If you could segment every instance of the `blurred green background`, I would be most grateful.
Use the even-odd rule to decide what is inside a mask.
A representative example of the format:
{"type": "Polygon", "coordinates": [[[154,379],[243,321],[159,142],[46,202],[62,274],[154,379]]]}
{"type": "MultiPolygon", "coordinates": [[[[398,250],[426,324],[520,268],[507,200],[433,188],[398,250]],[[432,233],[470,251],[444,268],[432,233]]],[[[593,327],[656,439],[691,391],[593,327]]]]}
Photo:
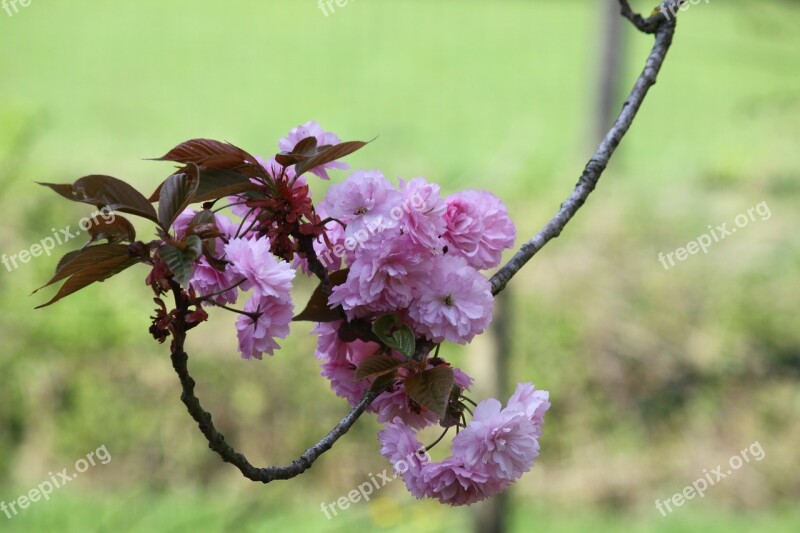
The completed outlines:
{"type": "MultiPolygon", "coordinates": [[[[505,307],[511,336],[509,379],[532,381],[552,394],[536,467],[509,492],[512,531],[797,531],[800,527],[800,423],[800,338],[799,313],[800,133],[800,7],[795,1],[715,1],[695,5],[680,17],[676,40],[657,84],[591,200],[566,231],[513,280],[505,307]],[[654,506],[757,440],[765,452],[764,461],[752,462],[665,518],[654,506]],[[656,259],[764,201],[772,214],[666,271],[656,259]]],[[[349,159],[353,167],[379,168],[390,178],[424,175],[450,193],[466,187],[490,189],[506,201],[523,240],[539,230],[568,194],[595,145],[600,50],[608,30],[601,2],[554,0],[353,0],[325,16],[314,0],[123,2],[36,0],[11,17],[0,9],[0,135],[0,253],[15,254],[86,215],[88,210],[60,199],[33,181],[68,182],[86,174],[112,174],[149,193],[170,171],[170,165],[146,161],[192,136],[225,139],[255,153],[271,155],[288,129],[313,118],[345,139],[379,139],[349,159]]],[[[477,511],[415,501],[398,481],[328,521],[319,510],[389,465],[378,454],[377,425],[368,415],[306,474],[290,482],[254,485],[212,454],[182,405],[166,347],[153,342],[147,331],[153,304],[140,267],[43,310],[33,311],[50,293],[29,296],[55,269],[56,257],[40,257],[11,272],[0,266],[0,501],[11,501],[103,444],[112,457],[10,520],[0,514],[1,531],[449,531],[470,528],[477,511]]],[[[283,351],[262,363],[239,360],[231,315],[214,311],[210,322],[190,336],[189,352],[200,396],[229,440],[260,464],[288,463],[332,426],[347,409],[318,374],[309,327],[297,324],[283,351]]],[[[463,350],[445,346],[445,355],[477,377],[476,399],[489,396],[497,350],[490,333],[463,350]]],[[[626,93],[642,66],[652,40],[623,25],[621,88],[626,93]]],[[[59,255],[81,245],[75,241],[56,249],[59,255]]],[[[634,2],[636,8],[649,13],[653,3],[634,2]]],[[[320,198],[327,184],[318,182],[313,191],[320,198]]],[[[140,224],[140,237],[148,238],[151,227],[140,224]]],[[[298,301],[312,289],[301,283],[298,301]]]]}

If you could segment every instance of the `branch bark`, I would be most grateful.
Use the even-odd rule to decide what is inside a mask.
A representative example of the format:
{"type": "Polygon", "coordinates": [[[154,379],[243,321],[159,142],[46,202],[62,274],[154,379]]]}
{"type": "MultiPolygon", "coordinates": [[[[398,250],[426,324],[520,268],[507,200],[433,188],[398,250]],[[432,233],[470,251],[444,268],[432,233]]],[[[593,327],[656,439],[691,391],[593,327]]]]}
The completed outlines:
{"type": "Polygon", "coordinates": [[[643,32],[655,34],[655,40],[643,70],[626,100],[618,117],[587,164],[574,189],[553,218],[531,239],[522,246],[511,259],[490,279],[494,296],[502,291],[515,274],[540,250],[551,240],[559,236],[564,228],[583,205],[596,186],[616,149],[629,129],[649,90],[655,83],[673,39],[675,28],[675,18],[669,19],[663,15],[664,10],[678,5],[681,0],[671,0],[661,4],[661,12],[647,19],[633,12],[626,0],[620,0],[622,14],[643,32]]]}
{"type": "Polygon", "coordinates": [[[272,481],[291,479],[307,471],[321,455],[330,449],[339,438],[346,434],[380,392],[367,392],[358,404],[330,431],[315,444],[306,450],[299,458],[284,466],[257,467],[251,464],[244,454],[237,451],[226,442],[224,436],[215,427],[211,414],[204,409],[195,393],[195,381],[191,376],[188,369],[188,356],[184,349],[187,327],[185,320],[190,305],[180,287],[173,281],[172,287],[177,311],[174,323],[171,351],[172,365],[179,377],[182,389],[181,400],[207,440],[210,448],[220,456],[222,460],[235,466],[248,479],[266,484],[272,481]]]}

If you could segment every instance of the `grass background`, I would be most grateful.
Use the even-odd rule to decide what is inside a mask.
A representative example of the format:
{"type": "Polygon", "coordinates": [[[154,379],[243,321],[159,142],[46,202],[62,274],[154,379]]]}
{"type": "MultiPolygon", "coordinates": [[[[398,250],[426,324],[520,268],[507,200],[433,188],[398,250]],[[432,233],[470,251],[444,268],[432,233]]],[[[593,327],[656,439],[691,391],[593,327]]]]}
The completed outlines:
{"type": "MultiPolygon", "coordinates": [[[[798,200],[800,196],[800,54],[796,33],[800,9],[794,1],[699,3],[681,16],[676,41],[661,76],[592,199],[569,228],[517,277],[511,285],[512,377],[550,390],[553,400],[536,468],[512,490],[514,530],[797,531],[799,381],[800,369],[798,200]],[[766,460],[748,465],[665,519],[652,503],[666,498],[756,440],[764,447],[766,460]],[[673,250],[762,201],[769,205],[771,218],[758,221],[666,272],[656,254],[673,250]]],[[[91,173],[113,174],[148,192],[169,173],[169,165],[146,161],[191,136],[225,139],[256,153],[270,154],[290,127],[313,118],[347,139],[378,139],[349,160],[353,167],[379,168],[389,177],[425,175],[449,193],[465,187],[490,189],[505,200],[523,238],[540,229],[571,189],[593,147],[593,106],[603,25],[597,3],[582,1],[355,0],[325,17],[312,0],[101,3],[36,0],[11,18],[0,10],[0,185],[0,252],[12,255],[89,213],[35,185],[33,181],[67,182],[91,173]]],[[[413,500],[397,482],[330,522],[319,511],[319,503],[334,500],[387,466],[378,453],[374,422],[366,417],[311,472],[287,484],[253,485],[213,457],[183,409],[166,351],[146,334],[152,305],[142,269],[131,271],[45,310],[32,311],[47,295],[28,296],[49,277],[57,259],[41,257],[11,273],[0,267],[0,500],[9,501],[104,443],[113,457],[12,520],[0,516],[0,529],[14,531],[108,531],[342,530],[441,531],[470,526],[471,512],[413,500]]],[[[308,328],[300,324],[276,358],[251,364],[237,359],[231,316],[217,313],[189,342],[200,395],[228,437],[260,464],[289,462],[346,410],[318,375],[308,328]]],[[[447,347],[445,354],[477,377],[479,399],[492,375],[491,334],[463,350],[447,347]]],[[[626,27],[624,88],[634,82],[651,40],[626,27]]],[[[315,183],[315,196],[323,195],[326,183],[315,183]]],[[[142,239],[153,229],[137,223],[142,239]]],[[[299,285],[298,302],[312,288],[299,285]]]]}

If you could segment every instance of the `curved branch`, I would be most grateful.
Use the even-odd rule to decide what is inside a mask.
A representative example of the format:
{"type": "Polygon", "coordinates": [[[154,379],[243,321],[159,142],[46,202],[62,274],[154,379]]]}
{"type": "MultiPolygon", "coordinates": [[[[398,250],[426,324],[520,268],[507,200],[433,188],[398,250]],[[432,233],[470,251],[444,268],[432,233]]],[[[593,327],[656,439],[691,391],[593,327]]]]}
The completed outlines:
{"type": "Polygon", "coordinates": [[[175,299],[177,314],[174,322],[173,339],[171,346],[171,359],[174,368],[179,377],[182,388],[181,400],[207,440],[210,448],[220,456],[222,460],[235,466],[248,479],[266,484],[272,481],[291,479],[307,471],[321,455],[330,449],[338,439],[345,435],[381,391],[368,391],[357,405],[326,435],[303,453],[300,457],[288,465],[282,466],[257,467],[251,464],[244,454],[238,452],[226,442],[224,437],[215,427],[210,413],[205,411],[195,393],[195,382],[188,370],[188,356],[184,349],[187,327],[185,320],[190,304],[179,286],[173,282],[172,288],[175,299]]]}
{"type": "Polygon", "coordinates": [[[643,70],[626,100],[618,117],[586,166],[573,191],[564,202],[554,217],[531,239],[523,245],[509,261],[490,279],[494,296],[502,291],[514,275],[540,250],[551,240],[558,237],[595,188],[617,147],[630,127],[650,88],[656,83],[656,79],[672,42],[675,29],[675,19],[669,20],[663,14],[665,7],[679,4],[679,0],[671,0],[661,4],[662,12],[647,19],[633,13],[626,0],[620,0],[623,15],[644,32],[654,24],[655,41],[643,70]]]}

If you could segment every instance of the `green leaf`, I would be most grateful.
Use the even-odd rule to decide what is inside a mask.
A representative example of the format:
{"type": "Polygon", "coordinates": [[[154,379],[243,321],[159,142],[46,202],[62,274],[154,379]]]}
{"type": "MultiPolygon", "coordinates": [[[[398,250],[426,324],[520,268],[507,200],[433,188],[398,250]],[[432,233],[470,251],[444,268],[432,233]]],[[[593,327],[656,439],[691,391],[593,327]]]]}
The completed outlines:
{"type": "Polygon", "coordinates": [[[187,238],[185,248],[182,250],[176,246],[171,244],[165,244],[159,247],[158,252],[159,255],[169,268],[173,275],[175,280],[184,288],[188,286],[194,271],[194,262],[202,253],[202,240],[194,234],[187,238]]]}
{"type": "Polygon", "coordinates": [[[363,360],[356,368],[355,377],[356,381],[371,377],[378,377],[396,370],[407,363],[391,356],[382,354],[375,354],[363,360]]]}
{"type": "MultiPolygon", "coordinates": [[[[345,318],[339,309],[331,309],[328,303],[328,299],[323,290],[321,282],[313,293],[304,310],[292,319],[295,321],[331,322],[345,318]]],[[[332,286],[340,285],[346,281],[350,269],[343,269],[330,274],[329,279],[332,286]]]]}
{"type": "Polygon", "coordinates": [[[188,172],[175,173],[165,181],[161,190],[158,208],[158,217],[162,228],[168,231],[176,217],[192,202],[199,185],[198,169],[196,165],[190,164],[184,169],[188,172]]]}
{"type": "Polygon", "coordinates": [[[72,184],[61,184],[41,183],[39,184],[50,188],[63,197],[73,201],[90,204],[100,209],[106,207],[111,211],[119,211],[143,217],[158,223],[158,218],[155,210],[148,200],[144,196],[131,186],[123,181],[109,176],[97,175],[92,175],[81,178],[72,184]]]}
{"type": "Polygon", "coordinates": [[[389,314],[378,318],[373,326],[374,333],[388,346],[400,352],[408,357],[413,357],[416,347],[415,335],[409,326],[399,321],[397,315],[393,314],[389,314]]]}
{"type": "Polygon", "coordinates": [[[411,376],[404,380],[405,393],[412,399],[423,407],[437,414],[440,420],[444,419],[449,399],[454,383],[454,374],[451,367],[439,366],[411,376]]]}

